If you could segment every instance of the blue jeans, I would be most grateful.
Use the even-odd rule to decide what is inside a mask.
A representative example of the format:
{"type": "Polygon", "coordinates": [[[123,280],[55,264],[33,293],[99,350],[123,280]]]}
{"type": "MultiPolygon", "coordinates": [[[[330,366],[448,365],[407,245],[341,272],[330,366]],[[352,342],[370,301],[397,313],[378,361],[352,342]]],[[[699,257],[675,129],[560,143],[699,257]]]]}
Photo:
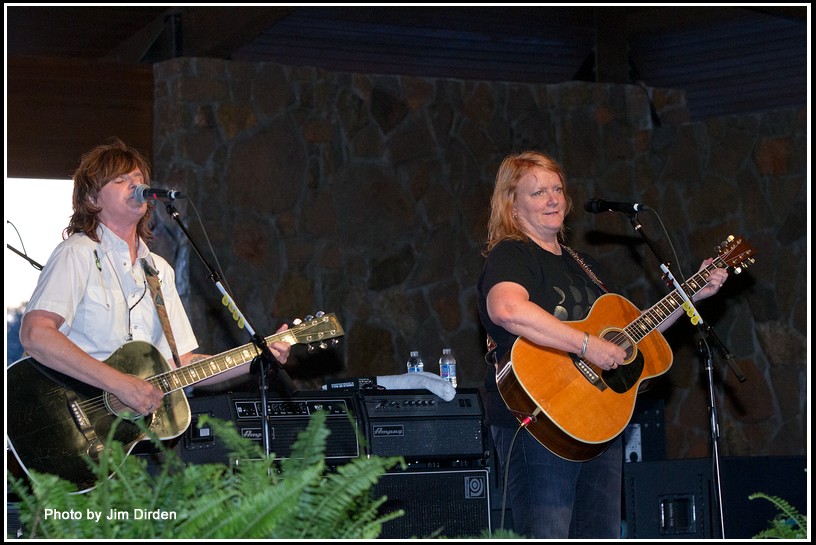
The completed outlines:
{"type": "MultiPolygon", "coordinates": [[[[550,452],[526,430],[522,430],[515,442],[510,460],[507,495],[515,532],[526,537],[548,539],[582,538],[580,539],[620,539],[623,456],[623,438],[617,438],[603,454],[586,462],[567,461],[550,452]]],[[[498,455],[501,483],[505,477],[505,466],[515,429],[495,426],[490,427],[498,455]]]]}

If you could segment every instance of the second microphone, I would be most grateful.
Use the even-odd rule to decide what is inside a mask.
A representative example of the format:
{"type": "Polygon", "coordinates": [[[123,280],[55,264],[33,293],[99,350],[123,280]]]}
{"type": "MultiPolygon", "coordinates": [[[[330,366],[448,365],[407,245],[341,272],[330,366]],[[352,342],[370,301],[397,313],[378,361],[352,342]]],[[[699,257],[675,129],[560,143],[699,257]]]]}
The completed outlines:
{"type": "Polygon", "coordinates": [[[612,202],[594,198],[587,201],[584,206],[586,211],[592,213],[598,213],[610,211],[622,212],[628,214],[634,214],[640,211],[650,210],[650,208],[642,204],[638,203],[612,202]]]}

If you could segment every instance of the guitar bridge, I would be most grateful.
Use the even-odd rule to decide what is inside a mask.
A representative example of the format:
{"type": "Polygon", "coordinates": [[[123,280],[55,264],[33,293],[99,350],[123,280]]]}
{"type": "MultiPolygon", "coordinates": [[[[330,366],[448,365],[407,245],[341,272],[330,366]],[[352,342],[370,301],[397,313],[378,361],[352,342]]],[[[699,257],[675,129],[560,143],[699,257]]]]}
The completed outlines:
{"type": "Polygon", "coordinates": [[[579,358],[577,355],[570,353],[570,356],[577,370],[594,386],[600,391],[604,391],[607,387],[606,383],[601,378],[583,358],[579,358]]]}
{"type": "Polygon", "coordinates": [[[88,447],[86,452],[92,459],[97,460],[99,455],[104,447],[84,411],[81,409],[78,397],[73,391],[66,391],[66,398],[68,409],[78,429],[83,435],[88,443],[88,447]]]}

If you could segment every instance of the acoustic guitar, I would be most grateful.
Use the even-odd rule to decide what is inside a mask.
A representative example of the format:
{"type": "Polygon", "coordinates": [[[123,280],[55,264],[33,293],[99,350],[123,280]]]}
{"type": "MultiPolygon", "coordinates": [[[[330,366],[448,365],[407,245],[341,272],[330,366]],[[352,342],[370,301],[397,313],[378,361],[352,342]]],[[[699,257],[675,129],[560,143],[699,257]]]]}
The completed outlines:
{"type": "MultiPolygon", "coordinates": [[[[500,362],[497,377],[498,389],[508,408],[539,442],[559,457],[574,461],[585,461],[598,456],[622,433],[632,417],[638,392],[648,381],[667,372],[674,361],[671,348],[657,328],[682,306],[694,320],[693,311],[679,291],[675,290],[643,313],[623,296],[606,293],[596,300],[584,320],[564,322],[577,330],[601,337],[624,348],[627,355],[623,364],[612,370],[603,370],[574,354],[538,345],[522,337],[517,339],[508,355],[500,362]]],[[[713,269],[733,267],[736,274],[753,261],[754,250],[741,239],[731,236],[718,247],[718,255],[711,264],[700,270],[682,286],[689,297],[704,289],[713,269]]]]}
{"type": "MultiPolygon", "coordinates": [[[[100,453],[105,449],[113,424],[121,417],[112,438],[123,444],[126,453],[130,454],[136,444],[146,438],[146,433],[135,423],[138,418],[162,440],[174,439],[182,434],[191,423],[191,412],[184,388],[252,361],[261,354],[255,344],[248,344],[173,370],[155,346],[142,341],[131,341],[119,348],[104,361],[121,372],[143,378],[164,392],[163,402],[155,414],[142,415],[125,405],[111,393],[98,389],[52,369],[29,357],[17,361],[7,368],[7,439],[9,448],[29,478],[29,470],[53,474],[76,484],[80,493],[94,488],[96,473],[88,461],[98,461],[100,453]]],[[[344,332],[335,315],[318,313],[317,317],[311,317],[282,332],[266,337],[267,344],[282,341],[291,344],[307,344],[310,349],[327,347],[325,341],[342,336],[344,332]]]]}

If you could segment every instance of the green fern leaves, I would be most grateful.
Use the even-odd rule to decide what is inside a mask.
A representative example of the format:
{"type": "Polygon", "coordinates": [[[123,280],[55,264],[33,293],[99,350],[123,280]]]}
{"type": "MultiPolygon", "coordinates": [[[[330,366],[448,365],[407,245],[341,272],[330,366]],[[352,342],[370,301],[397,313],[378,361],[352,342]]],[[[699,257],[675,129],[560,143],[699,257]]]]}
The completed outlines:
{"type": "Polygon", "coordinates": [[[158,476],[149,474],[145,460],[126,454],[119,443],[112,440],[94,468],[98,477],[95,488],[83,494],[76,494],[74,485],[53,475],[34,474],[30,488],[21,480],[12,479],[12,488],[20,499],[20,518],[26,538],[49,539],[371,539],[379,536],[384,522],[400,516],[401,511],[380,516],[378,508],[386,498],[372,498],[371,490],[379,477],[402,462],[400,457],[359,457],[333,471],[325,463],[326,440],[329,434],[325,413],[317,412],[292,448],[291,457],[280,460],[265,456],[260,446],[239,436],[232,424],[202,417],[199,426],[207,422],[231,449],[233,464],[211,464],[185,465],[173,451],[164,450],[165,461],[158,476]],[[117,467],[116,476],[109,478],[108,467],[117,467]]]}

